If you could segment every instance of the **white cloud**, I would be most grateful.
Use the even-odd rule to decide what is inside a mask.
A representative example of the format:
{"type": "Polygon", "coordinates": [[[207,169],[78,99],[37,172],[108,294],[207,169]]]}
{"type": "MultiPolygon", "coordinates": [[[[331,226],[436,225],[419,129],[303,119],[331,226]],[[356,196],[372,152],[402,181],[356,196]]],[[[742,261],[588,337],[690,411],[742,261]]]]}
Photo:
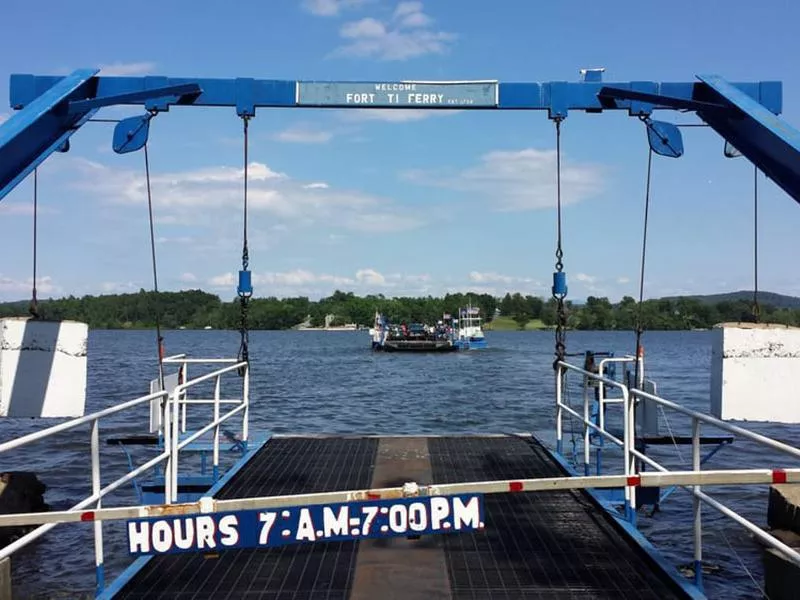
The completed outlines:
{"type": "Polygon", "coordinates": [[[403,123],[413,121],[418,121],[436,116],[445,116],[457,114],[464,111],[456,109],[348,109],[339,112],[339,118],[345,121],[380,121],[392,123],[403,123]]]}
{"type": "Polygon", "coordinates": [[[623,276],[621,276],[616,279],[617,284],[624,285],[630,283],[630,278],[623,276]]]}
{"type": "Polygon", "coordinates": [[[287,129],[275,134],[274,138],[278,141],[292,143],[307,143],[314,144],[325,143],[331,140],[333,136],[333,132],[322,130],[316,130],[306,126],[287,129]]]}
{"type": "Polygon", "coordinates": [[[180,275],[179,279],[181,282],[188,283],[193,283],[197,281],[199,281],[198,280],[197,276],[192,273],[188,272],[185,272],[180,275]]]}
{"type": "MultiPolygon", "coordinates": [[[[0,294],[7,298],[18,300],[22,299],[20,295],[24,298],[30,297],[32,291],[33,277],[22,280],[0,275],[0,294]]],[[[37,298],[41,299],[43,295],[47,295],[60,292],[61,287],[55,284],[51,276],[37,277],[37,298]]]]}
{"type": "Polygon", "coordinates": [[[584,283],[589,283],[589,284],[597,282],[597,277],[593,276],[583,273],[578,273],[574,276],[576,280],[584,283]]]}
{"type": "MultiPolygon", "coordinates": [[[[389,199],[374,196],[355,190],[337,189],[318,181],[298,181],[261,163],[250,163],[249,171],[248,203],[253,213],[264,212],[280,217],[281,222],[308,225],[320,224],[326,227],[336,227],[372,233],[406,230],[424,225],[421,220],[400,214],[389,199]]],[[[243,169],[223,166],[195,170],[152,175],[151,179],[155,216],[158,221],[212,227],[219,237],[219,227],[241,227],[243,169]]],[[[69,167],[80,176],[75,186],[111,204],[141,205],[147,202],[145,181],[140,170],[113,169],[102,164],[78,158],[69,167]]],[[[252,227],[267,231],[270,227],[254,218],[252,227]]]]}
{"type": "MultiPolygon", "coordinates": [[[[394,273],[387,276],[372,268],[357,269],[353,276],[318,273],[303,269],[281,272],[252,273],[253,287],[260,288],[258,295],[294,296],[299,294],[319,297],[327,295],[338,289],[363,294],[382,292],[389,290],[398,295],[411,294],[426,294],[431,292],[429,275],[404,274],[394,273]]],[[[215,288],[230,288],[236,285],[235,273],[225,273],[208,279],[208,284],[215,288]]]]}
{"type": "Polygon", "coordinates": [[[336,16],[345,10],[359,7],[371,1],[372,0],[304,0],[302,5],[305,10],[316,16],[336,16]]]}
{"type": "Polygon", "coordinates": [[[421,2],[400,2],[390,20],[382,21],[372,17],[366,17],[359,20],[346,23],[340,28],[340,35],[346,42],[333,52],[334,56],[367,57],[382,60],[405,60],[431,54],[444,54],[457,37],[455,34],[432,27],[434,21],[423,12],[421,2]]]}
{"type": "MultiPolygon", "coordinates": [[[[529,148],[515,151],[496,150],[483,155],[478,164],[459,171],[436,171],[422,170],[408,171],[402,175],[407,180],[422,184],[451,189],[468,193],[477,193],[488,197],[498,210],[507,211],[530,210],[553,207],[556,203],[556,150],[541,150],[529,148]]],[[[564,205],[576,203],[599,193],[603,186],[602,171],[599,165],[570,163],[562,158],[562,201],[564,205]]]]}
{"type": "Polygon", "coordinates": [[[130,281],[127,282],[105,282],[100,285],[100,288],[104,294],[127,293],[138,291],[142,287],[130,281]]]}
{"type": "MultiPolygon", "coordinates": [[[[13,216],[33,216],[33,202],[20,202],[0,201],[0,215],[13,216]]],[[[59,211],[53,208],[39,204],[37,207],[37,211],[39,215],[58,214],[59,211]]]]}
{"type": "Polygon", "coordinates": [[[473,291],[491,294],[497,296],[502,296],[509,292],[515,292],[535,294],[540,294],[546,291],[545,286],[539,281],[533,278],[507,275],[494,272],[486,272],[472,271],[467,275],[471,284],[464,286],[458,286],[452,290],[462,292],[473,291]]]}
{"type": "Polygon", "coordinates": [[[147,74],[152,74],[155,68],[155,63],[151,62],[147,62],[125,63],[118,62],[105,65],[101,65],[99,75],[104,76],[127,76],[147,74]]]}
{"type": "Polygon", "coordinates": [[[359,282],[375,285],[383,285],[387,282],[384,276],[373,269],[361,269],[356,272],[356,280],[359,282]]]}

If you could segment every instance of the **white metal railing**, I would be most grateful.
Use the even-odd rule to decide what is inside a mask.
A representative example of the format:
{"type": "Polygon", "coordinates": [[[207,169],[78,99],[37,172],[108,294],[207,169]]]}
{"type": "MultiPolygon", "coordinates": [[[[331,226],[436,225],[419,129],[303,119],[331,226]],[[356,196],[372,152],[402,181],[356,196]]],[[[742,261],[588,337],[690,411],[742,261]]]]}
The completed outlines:
{"type": "MultiPolygon", "coordinates": [[[[695,580],[700,586],[702,579],[702,527],[700,503],[706,504],[745,528],[765,544],[779,552],[794,564],[800,566],[800,553],[701,490],[701,485],[720,485],[722,481],[705,479],[705,475],[713,471],[702,471],[700,456],[700,431],[702,422],[788,455],[800,460],[800,449],[694,410],[637,388],[632,388],[565,362],[559,362],[556,377],[556,416],[557,450],[563,452],[563,413],[566,412],[582,421],[584,430],[584,459],[587,469],[591,456],[589,450],[589,433],[592,429],[622,449],[624,463],[626,515],[633,516],[635,512],[635,489],[639,481],[652,480],[654,473],[636,472],[636,458],[653,467],[664,478],[660,480],[667,485],[675,485],[689,490],[693,499],[693,519],[695,580]],[[647,400],[663,408],[671,409],[691,418],[692,431],[692,466],[693,480],[680,482],[668,477],[682,473],[670,470],[635,448],[635,408],[637,401],[647,400]],[[589,399],[585,384],[586,380],[594,380],[611,387],[619,389],[622,393],[621,403],[623,412],[623,441],[604,429],[602,403],[597,425],[590,420],[589,399]],[[584,376],[583,416],[564,402],[564,377],[569,370],[584,376]]],[[[745,481],[744,477],[737,480],[735,484],[767,484],[797,482],[794,476],[796,469],[775,469],[767,471],[772,475],[745,481]]],[[[639,384],[644,380],[640,370],[639,384]]],[[[748,470],[754,476],[757,470],[748,470]]],[[[726,483],[735,483],[731,478],[726,483]]]]}
{"type": "MultiPolygon", "coordinates": [[[[190,358],[184,353],[168,356],[161,361],[165,364],[176,364],[180,365],[180,372],[184,381],[188,381],[188,365],[192,364],[199,365],[208,365],[231,364],[237,363],[239,359],[231,358],[190,358]]],[[[194,398],[190,399],[188,396],[188,390],[184,390],[184,394],[177,399],[181,405],[181,432],[185,433],[187,429],[187,406],[190,404],[211,404],[217,402],[224,404],[230,404],[239,403],[241,399],[212,399],[194,398]]]]}
{"type": "MultiPolygon", "coordinates": [[[[23,447],[90,423],[91,481],[92,493],[66,511],[59,511],[54,514],[79,516],[89,507],[94,506],[94,510],[109,510],[101,508],[102,498],[144,473],[163,463],[165,464],[165,502],[169,504],[177,500],[178,464],[179,452],[190,443],[213,429],[213,460],[215,475],[219,465],[219,427],[224,422],[237,414],[242,413],[242,441],[246,443],[248,439],[249,397],[249,368],[247,363],[226,359],[181,359],[188,362],[234,363],[228,366],[194,379],[182,382],[171,394],[165,391],[156,392],[80,417],[59,424],[0,444],[0,454],[23,447]],[[160,400],[162,404],[161,435],[163,439],[163,452],[101,488],[99,420],[160,400]],[[178,428],[179,405],[186,405],[179,401],[190,387],[211,379],[215,380],[213,416],[211,422],[184,440],[180,440],[178,428]],[[220,399],[220,379],[224,375],[242,368],[242,397],[233,409],[220,416],[220,405],[233,402],[220,399]]],[[[40,525],[34,529],[0,550],[0,560],[7,558],[43,535],[60,523],[74,520],[67,518],[61,519],[28,521],[25,525],[40,525]]],[[[104,588],[104,559],[102,521],[98,520],[94,523],[95,562],[98,591],[104,588]]],[[[0,515],[0,527],[9,526],[26,518],[19,513],[0,515]]]]}

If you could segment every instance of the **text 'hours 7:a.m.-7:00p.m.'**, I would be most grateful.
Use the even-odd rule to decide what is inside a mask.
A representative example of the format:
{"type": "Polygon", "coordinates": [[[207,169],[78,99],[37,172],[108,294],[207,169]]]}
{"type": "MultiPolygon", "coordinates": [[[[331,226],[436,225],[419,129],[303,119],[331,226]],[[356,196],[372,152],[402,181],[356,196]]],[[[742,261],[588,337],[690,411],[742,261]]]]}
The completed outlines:
{"type": "Polygon", "coordinates": [[[484,525],[483,495],[465,495],[422,497],[253,510],[138,519],[127,521],[129,552],[135,555],[144,555],[279,546],[288,544],[459,532],[482,529],[484,525]]]}

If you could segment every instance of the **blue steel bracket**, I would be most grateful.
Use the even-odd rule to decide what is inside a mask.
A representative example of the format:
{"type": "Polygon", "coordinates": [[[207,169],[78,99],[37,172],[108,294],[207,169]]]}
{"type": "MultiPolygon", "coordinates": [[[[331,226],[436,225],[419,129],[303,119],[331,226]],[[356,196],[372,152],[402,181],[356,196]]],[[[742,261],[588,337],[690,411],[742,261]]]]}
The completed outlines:
{"type": "Polygon", "coordinates": [[[69,102],[69,112],[74,114],[87,111],[92,109],[121,104],[125,104],[142,100],[149,101],[158,99],[167,101],[167,105],[154,110],[168,110],[168,104],[190,103],[192,99],[202,94],[202,89],[197,83],[167,86],[140,91],[107,96],[102,96],[87,100],[69,102]]]}

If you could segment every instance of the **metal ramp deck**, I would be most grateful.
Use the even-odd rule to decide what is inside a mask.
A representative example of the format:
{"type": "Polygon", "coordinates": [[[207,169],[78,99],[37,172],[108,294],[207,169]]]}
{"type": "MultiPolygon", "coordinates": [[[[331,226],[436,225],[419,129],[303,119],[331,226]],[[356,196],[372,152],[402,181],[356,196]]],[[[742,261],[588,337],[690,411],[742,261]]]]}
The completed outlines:
{"type": "MultiPolygon", "coordinates": [[[[615,598],[658,599],[686,597],[684,591],[583,491],[552,491],[541,493],[490,494],[485,497],[486,530],[448,534],[411,539],[400,538],[302,544],[263,549],[239,549],[208,556],[197,554],[160,555],[152,558],[122,588],[115,599],[277,599],[436,598],[470,599],[485,598],[615,598]]],[[[289,436],[272,438],[221,490],[217,498],[306,493],[398,485],[410,480],[423,484],[560,476],[562,469],[534,437],[497,436],[407,437],[289,436]]]]}

